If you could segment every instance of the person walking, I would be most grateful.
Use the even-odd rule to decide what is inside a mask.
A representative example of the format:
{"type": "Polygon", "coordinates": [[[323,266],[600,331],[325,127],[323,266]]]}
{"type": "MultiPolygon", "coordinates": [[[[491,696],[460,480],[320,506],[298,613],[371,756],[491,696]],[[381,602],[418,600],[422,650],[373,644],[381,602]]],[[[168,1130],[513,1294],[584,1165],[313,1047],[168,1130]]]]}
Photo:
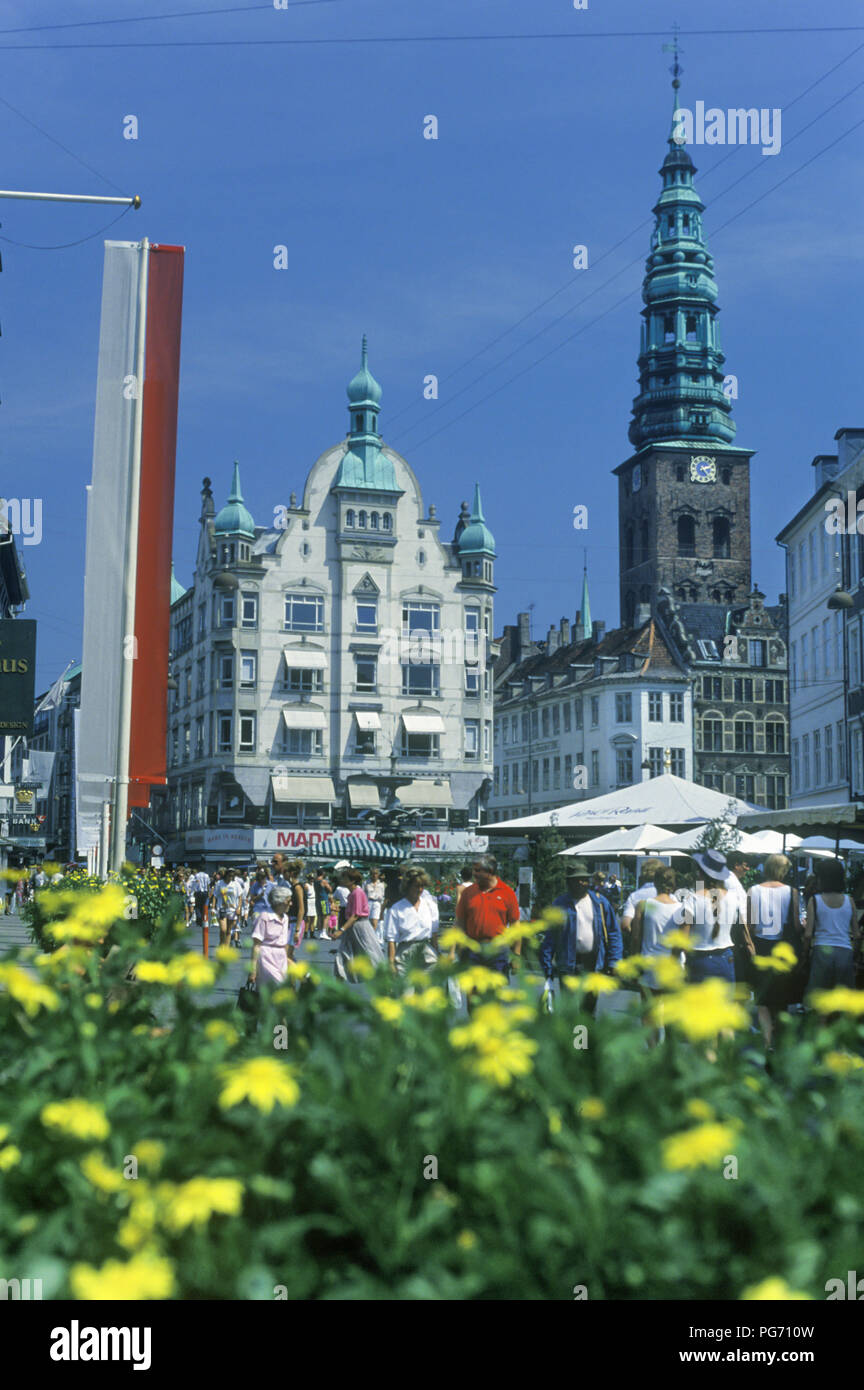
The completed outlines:
{"type": "Polygon", "coordinates": [[[317,925],[317,904],[314,874],[310,869],[302,886],[305,895],[306,905],[306,933],[310,939],[314,938],[317,925]]]}
{"type": "Polygon", "coordinates": [[[681,905],[682,924],[690,933],[692,950],[688,957],[688,977],[692,983],[699,983],[710,977],[718,977],[735,984],[733,924],[740,920],[740,909],[737,894],[727,888],[731,873],[726,864],[724,855],[712,848],[692,855],[694,861],[710,882],[698,882],[693,890],[689,890],[681,905]]]}
{"type": "Polygon", "coordinates": [[[339,942],[334,961],[334,971],[337,977],[348,983],[351,978],[350,971],[352,962],[356,955],[365,954],[376,968],[383,963],[383,952],[369,917],[369,902],[362,885],[363,876],[358,869],[349,868],[340,875],[348,892],[341,925],[331,937],[339,942]]]}
{"type": "Polygon", "coordinates": [[[289,921],[290,936],[289,945],[289,957],[293,959],[295,951],[301,944],[305,933],[306,895],[301,876],[304,865],[302,860],[292,860],[285,863],[284,870],[290,892],[289,921]]]}
{"type": "Polygon", "coordinates": [[[376,867],[371,869],[369,877],[364,886],[370,910],[370,920],[380,943],[383,948],[385,940],[383,930],[382,908],[385,891],[385,885],[379,869],[376,867]]]}
{"type": "Polygon", "coordinates": [[[609,900],[591,888],[590,872],[586,861],[574,860],[568,867],[565,892],[556,897],[552,905],[564,914],[564,922],[549,927],[542,937],[540,947],[540,963],[550,992],[554,979],[591,973],[609,973],[623,955],[622,935],[616,914],[609,900]]]}
{"type": "Polygon", "coordinates": [[[249,890],[249,918],[253,927],[260,912],[268,909],[268,893],[270,885],[266,866],[262,865],[257,868],[249,890]]]}
{"type": "Polygon", "coordinates": [[[208,956],[209,950],[209,916],[210,878],[200,863],[195,873],[190,876],[188,888],[192,896],[196,924],[202,931],[202,949],[204,957],[208,956]]]}
{"type": "Polygon", "coordinates": [[[409,966],[432,967],[438,959],[437,941],[439,926],[439,908],[434,896],[428,891],[429,880],[424,871],[408,870],[403,881],[404,895],[387,909],[382,926],[390,967],[394,974],[404,976],[409,966]]]}
{"type": "MultiPolygon", "coordinates": [[[[458,899],[455,915],[456,923],[477,946],[493,941],[509,926],[520,921],[519,903],[514,890],[497,876],[497,859],[490,855],[477,856],[471,867],[473,882],[465,886],[458,899]]],[[[504,948],[488,959],[484,959],[484,964],[509,978],[512,960],[514,969],[520,962],[522,941],[515,941],[511,950],[504,948]]],[[[477,952],[466,948],[460,953],[461,959],[477,960],[477,952]]],[[[470,995],[465,999],[470,1004],[470,995]]]]}
{"type": "MultiPolygon", "coordinates": [[[[681,912],[681,902],[674,896],[677,880],[675,871],[664,865],[654,871],[655,894],[653,898],[641,899],[637,904],[631,932],[632,954],[650,958],[671,955],[670,947],[663,942],[664,935],[674,930],[680,924],[681,912]]],[[[643,977],[643,986],[654,993],[660,992],[661,987],[654,975],[649,970],[643,977]]]]}
{"type": "Polygon", "coordinates": [[[643,860],[640,870],[638,887],[628,895],[621,913],[620,924],[622,932],[626,933],[628,938],[635,917],[636,907],[640,901],[656,897],[655,873],[658,869],[664,867],[660,859],[650,857],[643,860]]]}
{"type": "Polygon", "coordinates": [[[857,915],[853,901],[845,891],[844,865],[836,858],[820,860],[817,870],[817,890],[808,903],[804,935],[807,946],[812,946],[808,993],[814,989],[828,990],[838,987],[855,988],[854,952],[859,936],[857,915]]]}
{"type": "Polygon", "coordinates": [[[331,940],[328,928],[328,919],[331,910],[330,905],[331,885],[323,869],[319,869],[316,873],[314,882],[316,903],[316,914],[319,927],[319,937],[323,940],[331,940]]]}
{"type": "MultiPolygon", "coordinates": [[[[768,957],[781,940],[788,942],[800,957],[802,953],[798,893],[787,881],[792,862],[782,854],[773,854],[766,857],[762,883],[752,885],[747,894],[747,925],[750,942],[755,958],[768,957]]],[[[767,1051],[772,1051],[779,1012],[790,1003],[790,975],[766,970],[759,971],[754,987],[757,1016],[767,1051]]]]}
{"type": "Polygon", "coordinates": [[[271,892],[269,904],[257,913],[252,935],[253,945],[250,978],[255,985],[260,998],[284,983],[287,974],[290,930],[288,912],[292,894],[288,888],[276,886],[271,892]]]}
{"type": "Polygon", "coordinates": [[[463,893],[473,883],[473,873],[471,865],[464,865],[460,871],[459,880],[455,887],[455,901],[454,912],[458,905],[463,893]]]}
{"type": "Polygon", "coordinates": [[[240,895],[231,868],[222,868],[215,884],[215,897],[220,936],[220,946],[229,945],[236,926],[240,895]]]}

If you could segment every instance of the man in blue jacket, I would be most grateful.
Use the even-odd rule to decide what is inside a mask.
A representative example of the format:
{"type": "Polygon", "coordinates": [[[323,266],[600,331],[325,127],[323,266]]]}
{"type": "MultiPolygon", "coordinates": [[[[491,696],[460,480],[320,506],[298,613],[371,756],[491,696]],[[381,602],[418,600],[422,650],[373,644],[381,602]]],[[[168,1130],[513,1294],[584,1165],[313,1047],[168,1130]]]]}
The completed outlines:
{"type": "Polygon", "coordinates": [[[610,973],[613,966],[624,956],[621,931],[615,911],[607,897],[590,889],[589,869],[585,861],[575,860],[569,868],[566,882],[568,890],[554,900],[553,906],[567,915],[563,924],[550,927],[541,939],[540,960],[547,980],[593,972],[610,973]]]}

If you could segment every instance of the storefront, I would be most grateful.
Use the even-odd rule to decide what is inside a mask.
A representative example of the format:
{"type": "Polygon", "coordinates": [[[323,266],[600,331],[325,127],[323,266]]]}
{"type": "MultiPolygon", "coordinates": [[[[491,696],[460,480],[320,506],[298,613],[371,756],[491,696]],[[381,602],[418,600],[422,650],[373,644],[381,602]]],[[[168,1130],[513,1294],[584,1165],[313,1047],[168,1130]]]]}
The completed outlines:
{"type": "Polygon", "coordinates": [[[210,828],[188,831],[184,838],[168,846],[168,862],[204,862],[209,868],[218,863],[247,863],[253,860],[267,860],[275,851],[307,860],[331,861],[343,858],[360,863],[409,858],[433,866],[439,862],[461,857],[466,859],[488,850],[488,837],[466,831],[422,830],[413,833],[410,845],[394,854],[394,846],[378,839],[376,831],[364,829],[333,831],[297,827],[261,828],[239,826],[210,828]]]}

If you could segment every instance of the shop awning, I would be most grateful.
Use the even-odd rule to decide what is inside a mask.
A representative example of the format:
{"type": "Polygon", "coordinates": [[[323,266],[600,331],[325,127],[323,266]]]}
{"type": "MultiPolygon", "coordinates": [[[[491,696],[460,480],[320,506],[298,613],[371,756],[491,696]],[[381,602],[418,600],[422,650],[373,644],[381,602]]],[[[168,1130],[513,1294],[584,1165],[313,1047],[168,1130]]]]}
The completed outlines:
{"type": "Polygon", "coordinates": [[[449,780],[439,784],[432,780],[417,779],[407,786],[397,788],[396,796],[402,806],[407,807],[441,807],[448,808],[454,806],[449,780]]]}
{"type": "Polygon", "coordinates": [[[445,732],[445,724],[442,716],[437,713],[425,713],[403,712],[402,719],[405,729],[410,733],[432,734],[445,732]]]}
{"type": "Polygon", "coordinates": [[[327,662],[326,655],[322,649],[302,645],[293,647],[287,647],[282,650],[287,665],[292,668],[309,669],[321,669],[326,667],[327,662]]]}
{"type": "Polygon", "coordinates": [[[327,777],[279,776],[274,775],[270,778],[273,799],[278,802],[301,802],[332,803],[337,799],[332,779],[327,777]]]}
{"type": "Polygon", "coordinates": [[[412,852],[410,847],[381,843],[374,839],[346,833],[326,838],[310,845],[307,853],[319,859],[346,859],[352,861],[360,860],[399,861],[409,858],[412,852]]]}
{"type": "Polygon", "coordinates": [[[363,731],[380,731],[381,727],[381,723],[380,714],[376,711],[360,711],[358,710],[353,712],[358,728],[363,731]]]}
{"type": "Polygon", "coordinates": [[[288,728],[322,730],[326,727],[326,717],[324,711],[318,708],[307,706],[299,705],[282,710],[284,722],[288,728]]]}
{"type": "Polygon", "coordinates": [[[864,807],[856,803],[841,803],[792,807],[759,813],[738,815],[738,826],[751,832],[767,828],[784,833],[799,832],[822,836],[832,839],[864,837],[864,807]]]}
{"type": "Polygon", "coordinates": [[[366,783],[349,783],[348,788],[349,802],[351,807],[355,809],[372,807],[378,809],[380,805],[380,795],[377,785],[366,783]]]}

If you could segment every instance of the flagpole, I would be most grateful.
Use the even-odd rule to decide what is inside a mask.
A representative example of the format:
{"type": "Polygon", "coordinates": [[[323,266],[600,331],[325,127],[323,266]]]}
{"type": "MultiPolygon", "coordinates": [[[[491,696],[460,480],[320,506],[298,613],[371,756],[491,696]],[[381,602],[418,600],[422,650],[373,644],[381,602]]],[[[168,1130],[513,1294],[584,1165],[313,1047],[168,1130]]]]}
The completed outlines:
{"type": "Polygon", "coordinates": [[[134,662],[137,658],[135,631],[135,615],[142,441],[148,268],[150,243],[145,237],[139,245],[138,315],[135,366],[135,388],[132,448],[130,466],[130,488],[125,557],[123,649],[121,671],[116,769],[111,834],[111,868],[119,873],[125,860],[129,783],[129,765],[134,662]]]}

